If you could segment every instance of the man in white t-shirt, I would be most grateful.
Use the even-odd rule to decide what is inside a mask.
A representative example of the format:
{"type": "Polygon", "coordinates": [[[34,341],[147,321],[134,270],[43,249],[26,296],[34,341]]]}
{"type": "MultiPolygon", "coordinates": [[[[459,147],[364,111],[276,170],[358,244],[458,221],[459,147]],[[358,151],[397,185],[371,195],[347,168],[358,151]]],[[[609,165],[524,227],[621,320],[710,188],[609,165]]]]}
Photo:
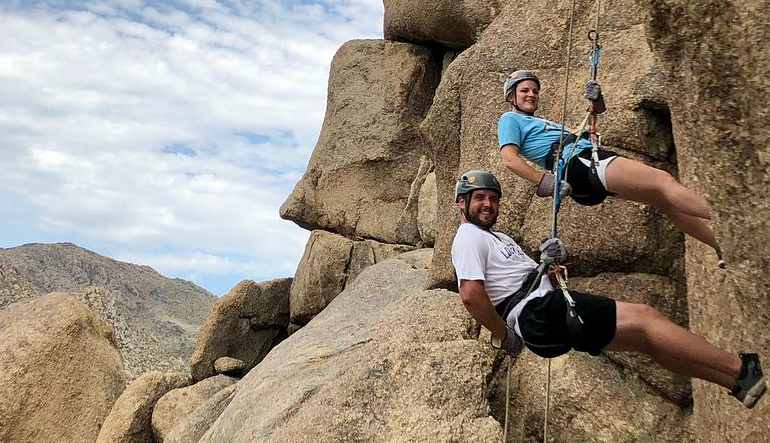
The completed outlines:
{"type": "MultiPolygon", "coordinates": [[[[514,358],[521,350],[523,345],[539,356],[550,358],[575,350],[597,355],[604,350],[646,353],[667,369],[682,375],[700,378],[724,386],[747,407],[751,408],[765,392],[766,386],[757,354],[730,354],[715,347],[702,338],[673,323],[653,308],[646,305],[620,302],[606,297],[574,291],[568,291],[575,303],[574,309],[584,321],[578,338],[567,321],[568,304],[561,290],[555,290],[546,274],[536,282],[538,265],[507,235],[491,230],[497,219],[502,192],[499,182],[492,174],[484,171],[467,171],[456,184],[455,199],[462,220],[452,244],[452,258],[462,302],[471,315],[492,333],[493,346],[501,348],[514,358]]],[[[558,239],[549,239],[540,246],[541,261],[548,265],[564,262],[567,256],[565,248],[558,239]]]]}

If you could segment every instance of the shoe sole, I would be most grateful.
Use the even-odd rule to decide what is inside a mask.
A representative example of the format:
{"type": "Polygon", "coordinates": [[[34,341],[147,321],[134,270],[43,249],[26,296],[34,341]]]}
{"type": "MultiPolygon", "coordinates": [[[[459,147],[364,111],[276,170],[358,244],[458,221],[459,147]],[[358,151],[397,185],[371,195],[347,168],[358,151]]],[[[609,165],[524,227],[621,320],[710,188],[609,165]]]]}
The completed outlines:
{"type": "Polygon", "coordinates": [[[748,408],[753,408],[757,402],[763,395],[766,390],[766,384],[763,376],[747,393],[743,401],[744,406],[748,408]]]}

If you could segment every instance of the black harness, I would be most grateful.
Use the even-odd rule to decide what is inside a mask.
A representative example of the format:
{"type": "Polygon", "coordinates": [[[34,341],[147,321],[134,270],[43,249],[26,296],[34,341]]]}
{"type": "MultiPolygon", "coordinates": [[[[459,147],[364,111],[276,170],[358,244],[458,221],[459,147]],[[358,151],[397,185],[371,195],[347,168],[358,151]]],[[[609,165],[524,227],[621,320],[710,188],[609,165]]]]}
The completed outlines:
{"type": "MultiPolygon", "coordinates": [[[[571,348],[580,349],[585,346],[585,340],[583,332],[584,323],[582,319],[575,309],[575,303],[564,284],[560,288],[566,301],[566,316],[565,320],[569,333],[568,343],[564,343],[547,345],[542,345],[526,342],[527,346],[531,348],[535,353],[546,358],[561,354],[571,348]]],[[[536,280],[540,278],[544,273],[540,266],[528,274],[520,288],[512,294],[508,296],[496,305],[495,309],[502,319],[507,322],[507,317],[517,304],[524,300],[535,288],[536,280]]]]}
{"type": "MultiPolygon", "coordinates": [[[[592,160],[587,179],[590,187],[590,191],[583,193],[578,193],[574,186],[570,197],[579,204],[586,206],[593,206],[602,203],[608,195],[613,195],[606,190],[599,177],[595,162],[592,160]]],[[[545,157],[545,165],[547,170],[554,170],[554,164],[557,160],[556,157],[560,144],[558,141],[551,145],[549,154],[545,157]]],[[[564,138],[563,147],[575,143],[580,139],[589,139],[590,133],[583,131],[579,137],[571,133],[567,133],[564,138]]],[[[567,165],[567,170],[563,176],[566,181],[569,170],[569,165],[567,165]]],[[[576,158],[581,156],[583,154],[577,154],[576,158]]]]}
{"type": "Polygon", "coordinates": [[[540,274],[537,268],[528,274],[525,279],[520,288],[512,294],[508,296],[496,305],[495,309],[502,319],[505,321],[510,313],[516,305],[529,295],[532,286],[535,280],[540,274]]]}

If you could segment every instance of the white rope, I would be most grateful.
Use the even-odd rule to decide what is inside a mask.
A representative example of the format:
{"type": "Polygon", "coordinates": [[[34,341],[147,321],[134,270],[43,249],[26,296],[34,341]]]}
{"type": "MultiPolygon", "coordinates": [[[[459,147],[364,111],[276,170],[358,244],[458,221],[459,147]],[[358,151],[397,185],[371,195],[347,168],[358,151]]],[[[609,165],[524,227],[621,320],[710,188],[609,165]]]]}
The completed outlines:
{"type": "Polygon", "coordinates": [[[513,363],[513,358],[509,357],[508,360],[508,366],[506,380],[506,396],[505,413],[504,430],[503,443],[507,443],[507,439],[509,428],[509,414],[510,392],[510,385],[511,371],[511,367],[513,363]]]}
{"type": "Polygon", "coordinates": [[[545,406],[543,442],[546,443],[548,442],[548,423],[550,404],[550,395],[551,373],[551,359],[548,359],[547,368],[546,398],[546,406],[545,406]]]}

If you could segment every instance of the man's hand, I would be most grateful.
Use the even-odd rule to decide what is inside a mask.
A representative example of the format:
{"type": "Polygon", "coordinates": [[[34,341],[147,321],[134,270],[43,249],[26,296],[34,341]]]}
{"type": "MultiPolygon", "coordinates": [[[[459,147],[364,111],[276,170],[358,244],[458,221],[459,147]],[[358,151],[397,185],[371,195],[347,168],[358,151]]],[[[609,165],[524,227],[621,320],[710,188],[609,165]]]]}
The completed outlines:
{"type": "Polygon", "coordinates": [[[545,241],[540,245],[539,249],[541,253],[540,261],[547,266],[554,264],[559,264],[564,262],[567,260],[568,256],[566,249],[561,241],[557,238],[552,238],[545,241]]]}
{"type": "Polygon", "coordinates": [[[584,97],[591,102],[591,107],[589,111],[596,114],[603,114],[606,110],[606,106],[603,97],[600,84],[594,80],[591,80],[586,83],[584,97]]]}
{"type": "MultiPolygon", "coordinates": [[[[539,197],[548,197],[553,196],[555,182],[554,175],[549,173],[545,173],[541,178],[536,191],[536,195],[539,197]]],[[[563,199],[571,193],[571,186],[564,180],[560,189],[560,195],[563,199]]]]}
{"type": "Polygon", "coordinates": [[[505,338],[501,341],[492,336],[492,347],[502,350],[512,358],[516,358],[523,348],[523,341],[506,323],[506,329],[505,327],[506,334],[505,338]]]}

